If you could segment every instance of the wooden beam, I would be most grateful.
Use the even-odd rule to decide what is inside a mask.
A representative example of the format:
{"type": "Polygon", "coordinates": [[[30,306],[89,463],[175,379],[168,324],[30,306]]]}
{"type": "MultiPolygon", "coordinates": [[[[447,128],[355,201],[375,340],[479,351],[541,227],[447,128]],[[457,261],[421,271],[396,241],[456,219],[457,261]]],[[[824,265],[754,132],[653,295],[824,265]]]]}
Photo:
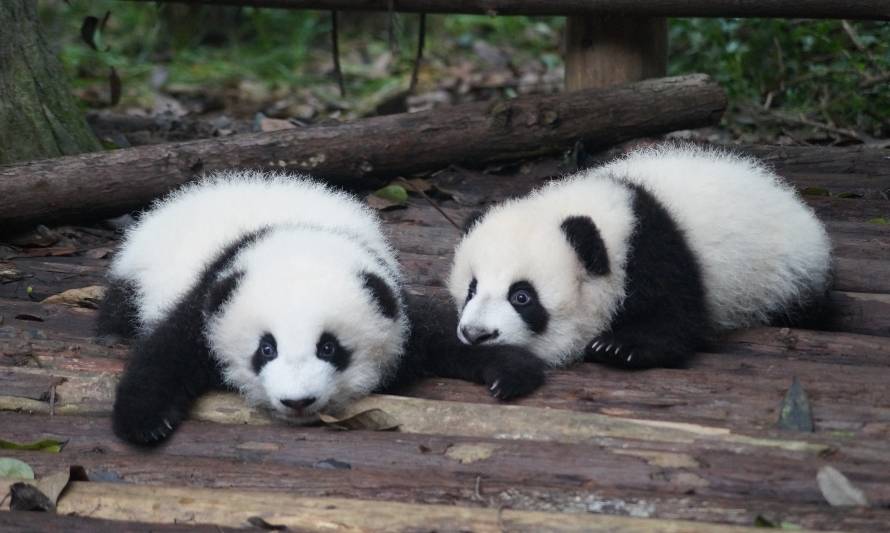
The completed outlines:
{"type": "MultiPolygon", "coordinates": [[[[496,15],[587,15],[605,13],[621,15],[676,17],[767,17],[890,20],[890,5],[884,0],[804,0],[794,1],[746,0],[394,0],[160,0],[166,2],[282,8],[351,11],[389,11],[391,5],[396,12],[459,13],[496,15]]],[[[158,0],[139,0],[154,2],[158,0]]]]}
{"type": "Polygon", "coordinates": [[[691,75],[549,96],[522,97],[504,101],[473,103],[424,112],[376,117],[336,126],[322,126],[115,150],[0,167],[0,226],[5,232],[30,223],[118,214],[142,205],[203,172],[241,167],[299,171],[340,183],[357,182],[369,177],[387,178],[464,163],[479,165],[492,161],[517,159],[563,151],[581,138],[594,145],[610,145],[631,138],[714,124],[719,120],[727,103],[723,90],[706,75],[691,75]]]}
{"type": "Polygon", "coordinates": [[[566,51],[565,56],[565,85],[567,90],[578,90],[608,86],[664,76],[667,68],[667,22],[665,18],[632,17],[607,14],[568,17],[565,32],[566,51]]]}
{"type": "Polygon", "coordinates": [[[636,518],[588,513],[553,513],[507,509],[399,503],[340,498],[317,498],[293,496],[282,492],[164,486],[144,486],[116,483],[90,482],[71,482],[57,503],[58,514],[135,522],[212,524],[231,527],[247,527],[252,517],[259,517],[269,524],[310,531],[350,530],[363,531],[471,530],[482,533],[498,533],[504,531],[556,531],[560,532],[605,530],[617,533],[647,531],[655,533],[688,533],[706,530],[716,533],[739,533],[752,531],[752,528],[695,522],[636,518]]]}

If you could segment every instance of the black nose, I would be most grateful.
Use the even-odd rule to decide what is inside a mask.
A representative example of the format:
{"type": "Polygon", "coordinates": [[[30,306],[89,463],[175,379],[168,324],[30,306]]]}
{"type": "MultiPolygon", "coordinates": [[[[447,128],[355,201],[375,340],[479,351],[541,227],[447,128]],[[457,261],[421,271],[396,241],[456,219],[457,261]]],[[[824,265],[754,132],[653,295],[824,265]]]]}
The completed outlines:
{"type": "Polygon", "coordinates": [[[487,341],[496,339],[499,335],[499,330],[488,331],[487,329],[465,326],[460,329],[464,337],[464,338],[474,345],[483,343],[487,341]]]}
{"type": "Polygon", "coordinates": [[[298,411],[308,407],[316,401],[316,397],[307,397],[302,399],[284,399],[280,400],[282,404],[290,408],[298,411]]]}

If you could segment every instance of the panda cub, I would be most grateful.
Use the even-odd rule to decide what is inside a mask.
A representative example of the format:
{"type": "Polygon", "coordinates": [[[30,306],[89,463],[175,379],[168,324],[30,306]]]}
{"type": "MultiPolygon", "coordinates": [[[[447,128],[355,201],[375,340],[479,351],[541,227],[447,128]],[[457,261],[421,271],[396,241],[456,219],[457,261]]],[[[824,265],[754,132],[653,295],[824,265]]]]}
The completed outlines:
{"type": "Polygon", "coordinates": [[[520,347],[466,347],[442,340],[454,337],[438,325],[422,324],[412,336],[410,319],[423,320],[435,313],[433,305],[418,305],[416,314],[407,309],[398,263],[375,214],[357,199],[302,177],[231,172],[215,175],[184,187],[153,205],[126,234],[110,268],[107,293],[99,312],[98,332],[136,338],[117,392],[113,410],[113,428],[118,436],[136,444],[155,445],[170,435],[186,415],[195,398],[210,389],[227,387],[239,391],[249,400],[287,419],[307,420],[324,408],[333,408],[371,392],[431,373],[497,385],[491,393],[505,397],[527,392],[543,381],[543,370],[532,355],[520,347]],[[444,349],[454,358],[442,358],[444,349]]]}
{"type": "Polygon", "coordinates": [[[710,333],[777,321],[795,323],[822,315],[831,272],[830,244],[824,227],[790,187],[757,161],[714,149],[670,144],[634,152],[611,163],[550,184],[526,196],[497,205],[472,224],[456,249],[448,287],[460,314],[457,337],[468,345],[512,344],[525,347],[551,366],[561,366],[582,359],[630,368],[680,365],[710,333]]]}

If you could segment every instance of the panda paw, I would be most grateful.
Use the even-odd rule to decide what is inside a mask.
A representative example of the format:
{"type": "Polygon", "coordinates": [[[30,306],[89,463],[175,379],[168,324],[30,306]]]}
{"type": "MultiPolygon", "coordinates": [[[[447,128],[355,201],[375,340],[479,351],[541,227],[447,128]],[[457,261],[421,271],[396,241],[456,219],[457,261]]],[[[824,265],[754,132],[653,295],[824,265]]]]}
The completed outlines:
{"type": "Polygon", "coordinates": [[[515,347],[505,346],[496,347],[498,353],[490,355],[488,359],[489,363],[483,372],[484,383],[488,388],[489,392],[494,398],[504,401],[529,394],[541,386],[545,378],[545,364],[538,358],[529,352],[515,347]]]}
{"type": "Polygon", "coordinates": [[[640,369],[658,366],[658,352],[645,345],[624,341],[613,334],[607,333],[594,338],[586,347],[586,360],[590,361],[623,368],[640,369]]]}
{"type": "Polygon", "coordinates": [[[142,390],[140,394],[119,389],[113,409],[112,423],[115,434],[122,439],[134,444],[144,446],[156,446],[169,437],[179,425],[183,417],[183,410],[177,408],[169,398],[164,398],[159,391],[150,392],[142,390]]]}

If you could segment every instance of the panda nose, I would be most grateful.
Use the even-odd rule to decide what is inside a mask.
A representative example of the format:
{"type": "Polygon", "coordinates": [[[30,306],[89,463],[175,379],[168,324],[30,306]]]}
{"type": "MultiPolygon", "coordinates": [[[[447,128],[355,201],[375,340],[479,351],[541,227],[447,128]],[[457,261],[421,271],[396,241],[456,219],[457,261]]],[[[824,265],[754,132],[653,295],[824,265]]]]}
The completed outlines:
{"type": "Polygon", "coordinates": [[[316,401],[316,397],[307,397],[300,399],[284,399],[280,400],[283,405],[294,410],[299,411],[308,407],[316,401]]]}
{"type": "Polygon", "coordinates": [[[499,330],[496,329],[492,331],[482,328],[467,326],[462,326],[461,332],[466,340],[473,345],[481,344],[487,341],[496,339],[499,335],[499,330]]]}

